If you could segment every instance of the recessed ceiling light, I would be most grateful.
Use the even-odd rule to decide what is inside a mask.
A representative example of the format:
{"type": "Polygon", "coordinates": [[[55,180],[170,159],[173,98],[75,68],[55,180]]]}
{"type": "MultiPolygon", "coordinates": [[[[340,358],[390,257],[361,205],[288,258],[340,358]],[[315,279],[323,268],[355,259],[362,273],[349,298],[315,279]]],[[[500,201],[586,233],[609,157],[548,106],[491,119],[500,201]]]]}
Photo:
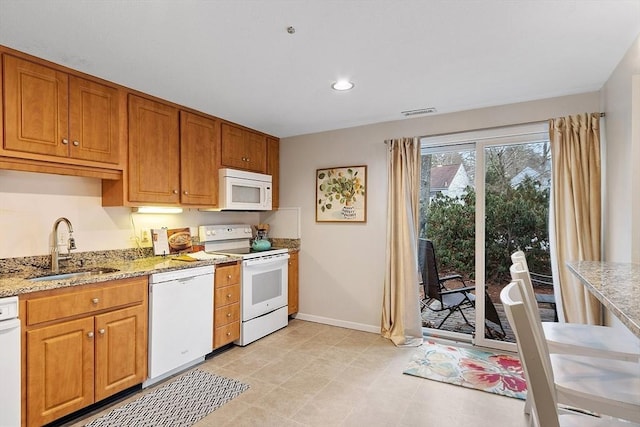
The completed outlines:
{"type": "Polygon", "coordinates": [[[346,91],[351,89],[354,87],[354,83],[351,82],[345,79],[341,79],[333,83],[331,86],[334,90],[339,91],[346,91]]]}

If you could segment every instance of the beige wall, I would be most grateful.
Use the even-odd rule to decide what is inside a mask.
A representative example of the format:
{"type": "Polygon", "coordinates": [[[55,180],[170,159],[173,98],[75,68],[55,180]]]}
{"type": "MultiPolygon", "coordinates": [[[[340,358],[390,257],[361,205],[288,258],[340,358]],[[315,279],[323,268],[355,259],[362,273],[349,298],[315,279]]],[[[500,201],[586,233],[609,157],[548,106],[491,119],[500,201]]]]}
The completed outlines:
{"type": "Polygon", "coordinates": [[[300,298],[300,318],[365,330],[379,331],[385,258],[386,214],[387,181],[385,139],[407,136],[419,136],[476,129],[535,121],[582,112],[594,112],[599,110],[599,93],[584,94],[426,117],[377,124],[334,131],[286,138],[281,141],[281,206],[301,207],[300,298]],[[315,223],[315,170],[321,168],[362,164],[368,165],[368,212],[366,224],[315,223]]]}
{"type": "Polygon", "coordinates": [[[640,169],[639,165],[640,159],[640,36],[629,49],[606,83],[601,92],[602,111],[606,112],[605,129],[606,150],[605,173],[605,223],[604,227],[605,247],[605,259],[613,261],[629,261],[640,262],[640,169]]]}
{"type": "MultiPolygon", "coordinates": [[[[170,228],[211,224],[234,223],[257,223],[258,213],[242,213],[200,212],[196,210],[187,210],[181,215],[154,215],[131,213],[131,209],[120,207],[102,208],[101,203],[101,181],[96,179],[0,170],[0,228],[2,237],[0,239],[0,258],[6,258],[48,254],[50,250],[51,232],[54,221],[59,217],[65,216],[72,222],[78,252],[127,248],[136,247],[135,236],[140,236],[141,230],[166,226],[170,228]]],[[[59,229],[66,233],[66,228],[63,224],[59,229]]],[[[141,246],[150,246],[149,242],[141,246]]]]}

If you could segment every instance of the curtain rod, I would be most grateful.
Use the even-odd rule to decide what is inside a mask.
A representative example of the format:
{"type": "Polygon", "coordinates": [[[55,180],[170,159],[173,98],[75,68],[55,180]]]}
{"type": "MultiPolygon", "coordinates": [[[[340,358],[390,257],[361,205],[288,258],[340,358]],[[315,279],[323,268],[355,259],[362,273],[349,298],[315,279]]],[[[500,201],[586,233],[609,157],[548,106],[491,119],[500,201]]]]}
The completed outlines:
{"type": "MultiPolygon", "coordinates": [[[[436,137],[448,135],[452,135],[477,131],[507,128],[509,127],[526,125],[547,123],[549,119],[545,120],[533,121],[516,123],[512,124],[481,128],[469,129],[461,131],[447,132],[440,133],[434,134],[430,134],[418,136],[418,138],[429,137],[436,137]]],[[[605,113],[601,112],[599,117],[605,117],[605,113]]],[[[387,144],[386,140],[384,143],[387,144]]]]}

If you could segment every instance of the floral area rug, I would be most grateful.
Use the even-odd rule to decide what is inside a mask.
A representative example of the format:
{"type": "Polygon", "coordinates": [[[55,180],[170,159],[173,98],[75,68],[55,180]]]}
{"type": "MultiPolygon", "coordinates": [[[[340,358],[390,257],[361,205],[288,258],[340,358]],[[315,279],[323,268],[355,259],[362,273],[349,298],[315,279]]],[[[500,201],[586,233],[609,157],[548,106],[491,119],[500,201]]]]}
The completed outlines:
{"type": "Polygon", "coordinates": [[[439,344],[432,341],[425,341],[416,351],[407,367],[403,373],[424,378],[520,399],[525,399],[527,388],[523,370],[520,361],[517,357],[507,354],[500,354],[473,349],[439,344]]]}

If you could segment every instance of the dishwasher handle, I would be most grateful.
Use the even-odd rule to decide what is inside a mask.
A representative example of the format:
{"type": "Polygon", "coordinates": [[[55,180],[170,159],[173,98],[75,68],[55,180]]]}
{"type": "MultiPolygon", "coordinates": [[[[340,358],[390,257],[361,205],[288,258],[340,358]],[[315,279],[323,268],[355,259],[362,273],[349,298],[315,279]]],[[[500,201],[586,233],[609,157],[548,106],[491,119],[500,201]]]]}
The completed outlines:
{"type": "Polygon", "coordinates": [[[0,331],[3,331],[18,328],[20,327],[20,320],[16,318],[12,318],[14,319],[3,320],[5,321],[0,321],[0,331]]]}

